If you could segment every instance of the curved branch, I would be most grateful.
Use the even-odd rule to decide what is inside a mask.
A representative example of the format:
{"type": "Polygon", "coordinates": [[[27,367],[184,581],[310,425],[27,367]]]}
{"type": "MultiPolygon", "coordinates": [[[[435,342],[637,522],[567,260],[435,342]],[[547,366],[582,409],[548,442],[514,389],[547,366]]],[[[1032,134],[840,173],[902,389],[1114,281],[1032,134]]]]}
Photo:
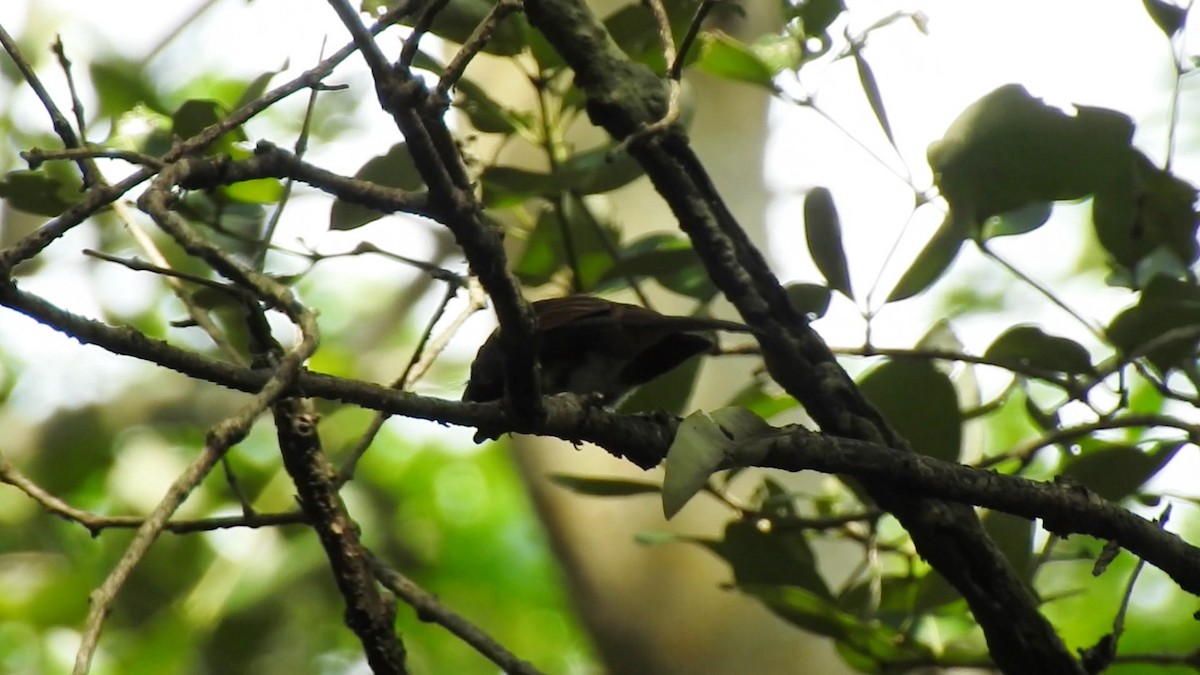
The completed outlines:
{"type": "MultiPolygon", "coordinates": [[[[792,471],[812,470],[886,480],[896,487],[932,497],[991,508],[1026,517],[1046,519],[1046,528],[1061,534],[1076,532],[1111,539],[1169,573],[1183,589],[1200,596],[1200,550],[1147,521],[1078,487],[1049,484],[946,462],[913,453],[897,453],[880,444],[822,435],[793,426],[762,442],[770,445],[761,466],[792,471]]],[[[658,465],[667,454],[680,420],[668,414],[619,415],[581,404],[569,396],[550,397],[543,401],[548,414],[540,424],[520,423],[506,417],[501,403],[464,403],[411,394],[380,385],[304,371],[299,374],[294,388],[301,394],[440,423],[544,434],[575,442],[593,442],[617,456],[647,469],[658,465]]],[[[268,371],[237,367],[151,339],[131,329],[111,326],[66,312],[10,284],[0,286],[0,302],[79,340],[119,353],[147,360],[192,377],[240,391],[256,392],[270,376],[268,371]]]]}

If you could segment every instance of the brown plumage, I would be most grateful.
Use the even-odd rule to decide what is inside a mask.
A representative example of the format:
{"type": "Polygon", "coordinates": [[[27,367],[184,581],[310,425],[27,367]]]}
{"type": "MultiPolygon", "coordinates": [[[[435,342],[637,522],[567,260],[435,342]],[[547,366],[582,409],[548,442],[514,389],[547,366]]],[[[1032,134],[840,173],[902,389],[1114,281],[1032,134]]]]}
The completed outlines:
{"type": "MultiPolygon", "coordinates": [[[[673,369],[692,357],[709,350],[715,344],[704,332],[716,330],[750,332],[744,324],[710,318],[669,316],[639,306],[580,295],[533,302],[539,339],[538,359],[541,366],[541,386],[543,395],[567,392],[598,395],[605,403],[613,403],[635,388],[673,369]]],[[[504,393],[504,354],[500,347],[497,329],[481,347],[472,366],[470,379],[462,400],[479,402],[501,399],[504,393]]]]}

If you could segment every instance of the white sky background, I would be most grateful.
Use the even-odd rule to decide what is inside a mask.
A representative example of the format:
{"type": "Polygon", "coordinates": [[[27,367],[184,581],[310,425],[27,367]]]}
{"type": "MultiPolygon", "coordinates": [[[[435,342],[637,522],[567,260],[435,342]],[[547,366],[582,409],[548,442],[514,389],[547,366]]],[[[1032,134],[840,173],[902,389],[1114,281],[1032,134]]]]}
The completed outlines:
{"type": "MultiPolygon", "coordinates": [[[[919,188],[931,185],[924,151],[968,104],[1000,85],[1015,82],[1056,104],[1076,103],[1112,107],[1131,115],[1138,124],[1137,144],[1158,162],[1166,148],[1166,104],[1172,69],[1167,42],[1136,0],[1076,0],[995,2],[944,0],[902,3],[879,0],[850,2],[854,32],[897,10],[918,10],[928,17],[928,36],[904,22],[874,33],[864,51],[876,74],[904,160],[919,188]]],[[[784,280],[820,280],[805,253],[800,225],[803,191],[818,184],[831,188],[841,214],[855,290],[864,297],[911,211],[912,191],[858,147],[810,112],[782,105],[773,107],[767,165],[769,185],[779,195],[771,207],[772,251],[787,251],[774,261],[784,280]]],[[[223,0],[202,17],[200,34],[220,45],[175,42],[154,64],[154,72],[183,82],[219,67],[231,76],[249,77],[279,68],[286,58],[292,67],[275,80],[276,85],[314,63],[322,38],[329,34],[328,52],[345,44],[347,36],[325,2],[290,0],[223,0]]],[[[141,58],[200,3],[117,0],[84,3],[67,0],[5,0],[0,3],[0,22],[14,36],[61,15],[69,19],[54,22],[81,74],[93,56],[114,50],[130,58],[141,58]]],[[[38,364],[38,378],[24,378],[16,392],[25,411],[44,409],[45,403],[100,399],[111,392],[110,374],[128,367],[127,359],[89,359],[88,369],[72,368],[73,375],[51,373],[44,364],[69,363],[80,356],[77,343],[0,312],[0,339],[26,364],[38,364]]],[[[996,249],[1060,293],[1085,316],[1104,322],[1119,310],[1123,292],[1097,292],[1097,279],[1074,279],[1084,210],[1077,208],[1036,233],[996,243],[996,249]]],[[[1012,320],[1041,322],[1048,331],[1083,339],[1087,333],[1001,272],[968,254],[951,270],[951,281],[968,269],[976,285],[1003,297],[1012,313],[955,324],[969,351],[979,352],[1012,320]]],[[[858,87],[852,62],[843,59],[803,82],[826,110],[880,155],[897,165],[858,87]]],[[[314,147],[309,159],[332,170],[351,174],[365,159],[399,139],[390,119],[365,103],[357,131],[339,140],[337,156],[314,147]]],[[[884,309],[873,325],[875,345],[909,346],[927,330],[938,309],[928,295],[884,309]]],[[[941,220],[941,213],[928,207],[919,212],[900,241],[895,258],[884,271],[883,297],[941,220]]],[[[1195,125],[1188,124],[1196,87],[1185,81],[1177,173],[1200,183],[1195,125]]],[[[854,308],[843,301],[816,327],[835,345],[861,345],[863,324],[854,308]]],[[[327,208],[321,207],[299,229],[308,240],[343,250],[365,235],[386,246],[365,228],[345,235],[325,233],[327,208]]],[[[63,292],[75,283],[69,272],[28,280],[30,289],[72,299],[70,308],[95,315],[96,303],[85,293],[63,292]]],[[[12,103],[26,112],[22,124],[48,130],[46,117],[26,87],[12,103]]],[[[395,274],[395,265],[361,258],[353,266],[359,275],[395,274]]],[[[366,81],[360,59],[352,56],[333,81],[366,81]]],[[[64,107],[66,99],[57,69],[47,62],[46,83],[64,107]]],[[[62,261],[78,264],[78,242],[57,245],[62,261]]],[[[404,253],[419,257],[410,240],[404,253]]],[[[292,138],[270,138],[288,147],[292,138]]],[[[295,221],[300,210],[293,207],[288,220],[295,221]]],[[[301,106],[303,93],[289,103],[301,106]]]]}

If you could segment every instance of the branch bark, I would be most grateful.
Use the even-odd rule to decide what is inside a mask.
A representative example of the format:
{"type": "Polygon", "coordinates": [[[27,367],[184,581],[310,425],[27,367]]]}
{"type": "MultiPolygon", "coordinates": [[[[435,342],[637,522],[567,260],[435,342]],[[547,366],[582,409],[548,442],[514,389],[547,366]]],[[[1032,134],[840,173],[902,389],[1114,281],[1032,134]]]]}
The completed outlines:
{"type": "MultiPolygon", "coordinates": [[[[805,406],[812,417],[827,433],[879,443],[911,455],[911,448],[863,396],[807,321],[791,308],[782,287],[727,208],[690,147],[682,129],[675,124],[658,133],[644,134],[667,115],[667,88],[661,79],[623,55],[585,4],[578,0],[525,0],[528,18],[576,72],[576,85],[587,95],[589,118],[620,142],[633,138],[629,148],[675,214],[714,281],[750,325],[758,329],[766,363],[773,377],[805,406]]],[[[880,506],[895,515],[910,533],[920,553],[964,596],[984,631],[991,652],[1003,671],[1017,673],[1083,673],[1081,665],[1067,650],[1049,622],[1039,613],[1037,600],[986,535],[976,515],[966,506],[905,495],[884,481],[866,479],[863,485],[880,506]]]]}

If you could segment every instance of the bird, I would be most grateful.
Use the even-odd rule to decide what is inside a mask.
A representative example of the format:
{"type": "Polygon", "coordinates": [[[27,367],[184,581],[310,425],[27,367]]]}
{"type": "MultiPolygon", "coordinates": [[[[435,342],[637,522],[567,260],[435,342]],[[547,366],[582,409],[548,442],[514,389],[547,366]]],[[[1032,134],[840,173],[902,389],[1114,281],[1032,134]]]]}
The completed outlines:
{"type": "MultiPolygon", "coordinates": [[[[591,398],[606,407],[614,406],[635,389],[675,368],[692,357],[710,350],[716,344],[708,333],[717,330],[745,333],[753,330],[744,324],[712,318],[665,315],[644,307],[583,294],[535,301],[531,305],[535,314],[541,391],[545,395],[569,392],[591,398]]],[[[505,355],[501,347],[499,327],[484,341],[473,362],[462,400],[470,402],[496,401],[504,397],[505,355]]]]}

